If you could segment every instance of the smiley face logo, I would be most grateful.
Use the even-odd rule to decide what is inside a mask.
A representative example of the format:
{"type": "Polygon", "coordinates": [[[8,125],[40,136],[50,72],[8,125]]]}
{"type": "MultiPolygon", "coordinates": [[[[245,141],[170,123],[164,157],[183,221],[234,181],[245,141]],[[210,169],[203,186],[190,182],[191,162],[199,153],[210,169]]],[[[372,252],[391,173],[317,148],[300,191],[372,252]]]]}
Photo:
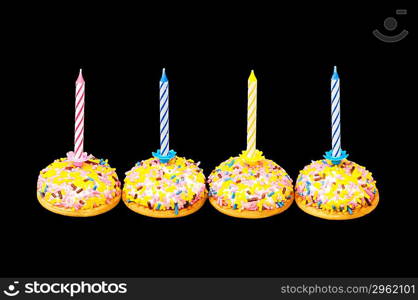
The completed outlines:
{"type": "Polygon", "coordinates": [[[12,297],[13,297],[19,294],[20,292],[16,287],[19,283],[19,281],[14,281],[12,285],[11,283],[8,287],[8,289],[3,291],[5,295],[12,297]]]}
{"type": "MultiPolygon", "coordinates": [[[[387,43],[394,43],[399,41],[403,39],[407,36],[409,32],[405,29],[403,30],[399,33],[395,35],[387,35],[383,33],[382,33],[377,29],[373,31],[374,36],[380,40],[387,43]]],[[[393,17],[389,17],[384,20],[384,26],[387,31],[393,31],[397,28],[398,24],[398,21],[393,17]]],[[[405,15],[407,14],[407,10],[403,9],[399,9],[395,11],[397,15],[405,15]]]]}

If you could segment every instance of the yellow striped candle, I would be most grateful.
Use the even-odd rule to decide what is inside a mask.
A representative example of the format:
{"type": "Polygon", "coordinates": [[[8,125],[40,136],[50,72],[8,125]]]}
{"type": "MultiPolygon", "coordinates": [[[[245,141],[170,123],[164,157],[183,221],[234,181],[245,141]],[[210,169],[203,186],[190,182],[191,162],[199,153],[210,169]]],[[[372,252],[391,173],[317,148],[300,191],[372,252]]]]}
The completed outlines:
{"type": "Polygon", "coordinates": [[[252,70],[248,80],[248,100],[247,133],[247,154],[250,159],[254,156],[256,149],[256,123],[257,101],[257,80],[254,74],[254,71],[252,70]]]}

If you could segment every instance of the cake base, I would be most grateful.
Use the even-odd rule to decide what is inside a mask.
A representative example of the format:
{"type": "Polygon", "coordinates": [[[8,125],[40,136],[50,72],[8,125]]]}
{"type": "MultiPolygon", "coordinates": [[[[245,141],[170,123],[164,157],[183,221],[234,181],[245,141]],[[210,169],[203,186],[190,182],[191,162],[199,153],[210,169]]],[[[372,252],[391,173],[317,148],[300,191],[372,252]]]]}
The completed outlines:
{"type": "Polygon", "coordinates": [[[199,200],[192,205],[186,208],[180,209],[178,210],[178,214],[175,214],[174,210],[154,210],[134,202],[129,202],[129,204],[125,198],[126,197],[122,197],[123,201],[127,207],[137,213],[147,216],[157,218],[177,218],[186,216],[191,214],[197,211],[203,206],[206,201],[207,197],[207,191],[200,198],[199,200]]]}
{"type": "Polygon", "coordinates": [[[281,213],[289,208],[293,202],[294,199],[293,194],[291,199],[287,200],[283,207],[270,210],[255,211],[245,210],[240,211],[240,210],[230,208],[226,207],[222,207],[218,205],[216,199],[212,197],[209,197],[210,202],[214,208],[215,208],[220,212],[229,216],[230,216],[238,218],[257,219],[264,218],[276,215],[281,213]]]}
{"type": "Polygon", "coordinates": [[[76,217],[87,217],[94,216],[105,213],[115,207],[119,202],[121,197],[120,195],[112,199],[110,203],[108,204],[102,205],[96,208],[89,209],[85,210],[81,210],[74,211],[67,209],[55,206],[49,203],[43,199],[38,195],[37,196],[38,200],[41,205],[46,209],[54,213],[67,216],[76,217]]]}
{"type": "Polygon", "coordinates": [[[346,220],[358,218],[364,216],[368,214],[374,210],[378,204],[379,200],[379,192],[377,191],[374,199],[372,205],[365,207],[363,207],[359,210],[350,214],[346,212],[334,212],[330,213],[314,207],[309,207],[302,203],[305,201],[303,196],[299,196],[296,192],[296,202],[300,209],[309,214],[316,217],[324,219],[333,220],[346,220]]]}

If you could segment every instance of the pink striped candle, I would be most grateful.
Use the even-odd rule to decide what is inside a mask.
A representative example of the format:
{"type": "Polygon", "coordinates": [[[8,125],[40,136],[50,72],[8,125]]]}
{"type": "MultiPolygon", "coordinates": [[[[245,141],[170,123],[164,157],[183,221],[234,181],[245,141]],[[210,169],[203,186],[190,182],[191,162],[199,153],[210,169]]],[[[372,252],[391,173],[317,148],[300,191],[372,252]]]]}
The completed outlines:
{"type": "Polygon", "coordinates": [[[85,94],[85,82],[82,75],[82,70],[80,69],[79,75],[76,81],[76,85],[75,118],[75,127],[74,150],[74,155],[75,159],[81,159],[83,153],[84,141],[84,110],[85,102],[84,104],[85,94]]]}

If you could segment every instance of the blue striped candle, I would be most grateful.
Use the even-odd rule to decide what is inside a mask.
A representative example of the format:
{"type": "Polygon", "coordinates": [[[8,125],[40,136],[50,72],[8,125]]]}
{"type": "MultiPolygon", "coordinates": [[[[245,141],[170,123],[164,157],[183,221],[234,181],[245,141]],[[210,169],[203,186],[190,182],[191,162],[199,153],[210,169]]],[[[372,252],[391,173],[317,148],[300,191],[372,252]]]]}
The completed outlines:
{"type": "Polygon", "coordinates": [[[335,65],[334,70],[331,80],[331,111],[332,133],[332,157],[341,157],[341,143],[340,120],[340,82],[338,74],[335,65]]]}
{"type": "Polygon", "coordinates": [[[347,152],[341,149],[341,142],[340,105],[340,80],[337,71],[336,67],[334,65],[334,71],[331,80],[331,125],[332,145],[332,149],[324,154],[324,158],[330,160],[332,164],[336,165],[341,163],[342,160],[348,157],[347,152]]]}
{"type": "Polygon", "coordinates": [[[160,82],[160,154],[163,156],[167,156],[169,152],[169,95],[168,80],[166,76],[165,70],[163,67],[162,76],[160,82]]]}

